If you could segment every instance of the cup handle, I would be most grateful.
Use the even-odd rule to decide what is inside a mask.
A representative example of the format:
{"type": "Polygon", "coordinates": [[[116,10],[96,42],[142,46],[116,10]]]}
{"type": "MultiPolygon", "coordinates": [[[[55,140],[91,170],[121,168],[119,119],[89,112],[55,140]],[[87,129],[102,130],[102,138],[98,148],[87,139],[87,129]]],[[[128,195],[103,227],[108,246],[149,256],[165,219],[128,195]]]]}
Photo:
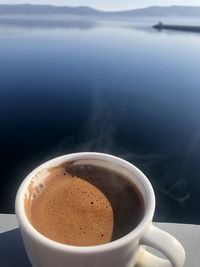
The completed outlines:
{"type": "Polygon", "coordinates": [[[135,267],[169,267],[173,266],[174,267],[181,267],[184,265],[185,259],[185,253],[184,249],[178,240],[173,237],[173,236],[162,230],[152,225],[151,225],[148,230],[141,239],[140,241],[140,245],[144,245],[149,246],[157,250],[163,254],[168,260],[163,259],[156,256],[148,252],[144,249],[143,253],[135,267]]]}

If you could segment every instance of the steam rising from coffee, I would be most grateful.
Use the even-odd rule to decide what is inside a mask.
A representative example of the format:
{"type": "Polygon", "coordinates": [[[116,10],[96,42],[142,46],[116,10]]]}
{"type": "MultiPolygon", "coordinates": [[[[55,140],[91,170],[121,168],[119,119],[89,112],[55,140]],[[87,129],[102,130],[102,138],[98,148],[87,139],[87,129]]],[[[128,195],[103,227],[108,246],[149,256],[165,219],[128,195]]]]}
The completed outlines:
{"type": "MultiPolygon", "coordinates": [[[[185,170],[178,170],[175,163],[177,159],[176,154],[172,150],[171,154],[157,152],[157,151],[151,151],[140,145],[138,141],[138,136],[135,136],[135,129],[131,129],[133,134],[131,143],[127,142],[125,137],[120,138],[121,134],[124,135],[123,123],[119,122],[123,120],[124,114],[127,114],[128,107],[123,99],[120,103],[114,92],[111,96],[101,89],[102,85],[100,83],[94,85],[91,97],[91,105],[89,115],[84,125],[77,134],[76,136],[67,137],[63,140],[52,150],[51,157],[57,156],[69,153],[85,151],[89,151],[102,152],[112,154],[127,160],[135,165],[143,171],[150,180],[155,190],[157,199],[157,208],[159,215],[162,219],[167,219],[170,212],[168,201],[175,202],[180,208],[184,208],[185,203],[190,197],[187,187],[188,187],[185,177],[185,170]]],[[[105,84],[104,83],[103,88],[113,88],[113,85],[105,84]]],[[[145,131],[142,136],[142,138],[145,138],[145,131]]],[[[134,126],[137,127],[137,121],[134,126]]],[[[135,105],[134,100],[132,105],[135,105]]]]}

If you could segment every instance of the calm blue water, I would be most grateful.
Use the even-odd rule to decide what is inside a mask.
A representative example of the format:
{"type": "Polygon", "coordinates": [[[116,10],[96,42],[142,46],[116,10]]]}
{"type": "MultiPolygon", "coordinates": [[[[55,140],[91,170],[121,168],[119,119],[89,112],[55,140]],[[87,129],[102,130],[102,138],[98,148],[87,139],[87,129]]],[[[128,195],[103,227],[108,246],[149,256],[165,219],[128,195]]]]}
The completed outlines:
{"type": "Polygon", "coordinates": [[[39,164],[53,157],[74,151],[95,151],[111,153],[126,159],[138,166],[149,178],[155,189],[157,201],[155,220],[178,222],[200,223],[199,205],[200,201],[199,187],[200,181],[200,34],[162,31],[158,32],[150,28],[158,19],[137,20],[132,22],[124,21],[113,22],[78,20],[71,19],[51,21],[35,20],[31,22],[16,19],[15,21],[0,20],[0,152],[1,168],[0,191],[0,212],[14,212],[14,200],[17,188],[25,176],[39,164]]]}

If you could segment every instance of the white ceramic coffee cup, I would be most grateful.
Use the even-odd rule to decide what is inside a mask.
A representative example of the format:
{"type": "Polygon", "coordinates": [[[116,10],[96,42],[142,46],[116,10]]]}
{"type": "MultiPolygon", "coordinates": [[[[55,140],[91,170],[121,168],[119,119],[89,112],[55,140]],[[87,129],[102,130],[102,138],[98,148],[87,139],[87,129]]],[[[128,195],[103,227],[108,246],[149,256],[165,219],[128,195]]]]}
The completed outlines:
{"type": "Polygon", "coordinates": [[[15,204],[16,212],[26,250],[31,263],[35,267],[131,267],[135,266],[140,267],[182,267],[185,260],[185,253],[181,244],[171,235],[155,227],[152,223],[155,207],[155,198],[153,189],[149,181],[143,173],[136,167],[124,160],[107,154],[97,153],[86,152],[82,153],[78,153],[65,155],[51,160],[43,164],[34,170],[25,178],[18,191],[15,204]],[[32,180],[36,186],[37,180],[36,173],[43,171],[43,180],[48,173],[48,169],[64,162],[74,160],[79,163],[87,164],[87,163],[108,168],[123,174],[131,180],[138,188],[142,194],[145,204],[145,213],[144,217],[138,226],[125,236],[115,241],[101,245],[86,247],[81,247],[62,244],[51,240],[39,233],[30,223],[25,213],[24,204],[25,197],[28,192],[28,188],[32,180]],[[156,249],[165,256],[167,260],[156,257],[145,250],[145,245],[156,249]]]}

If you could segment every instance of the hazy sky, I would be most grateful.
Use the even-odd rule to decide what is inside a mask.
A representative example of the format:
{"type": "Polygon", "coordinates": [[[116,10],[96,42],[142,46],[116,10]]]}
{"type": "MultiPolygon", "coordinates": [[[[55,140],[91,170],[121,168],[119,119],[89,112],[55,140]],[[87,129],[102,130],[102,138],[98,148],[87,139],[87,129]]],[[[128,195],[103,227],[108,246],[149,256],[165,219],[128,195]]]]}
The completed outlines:
{"type": "Polygon", "coordinates": [[[109,10],[114,10],[131,9],[148,6],[155,5],[199,5],[200,7],[200,0],[0,0],[0,4],[10,4],[8,3],[15,4],[25,3],[40,4],[49,4],[60,5],[79,6],[79,5],[90,6],[98,9],[109,10]]]}

